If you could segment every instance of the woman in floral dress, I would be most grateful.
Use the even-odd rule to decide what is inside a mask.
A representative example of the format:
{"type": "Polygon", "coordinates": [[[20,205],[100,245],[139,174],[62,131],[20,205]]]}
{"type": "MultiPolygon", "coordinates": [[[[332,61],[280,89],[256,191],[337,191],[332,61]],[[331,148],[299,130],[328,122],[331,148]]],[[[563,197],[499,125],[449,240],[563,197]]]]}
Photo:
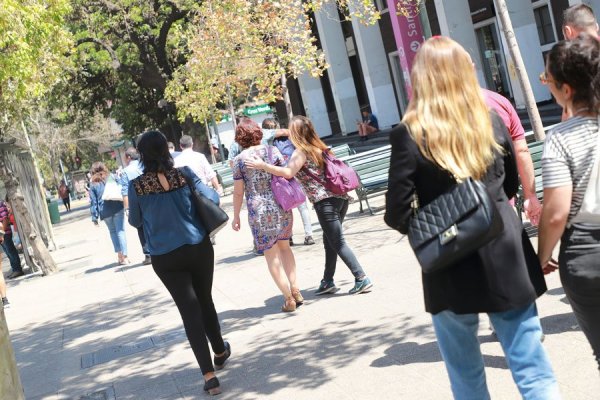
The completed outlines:
{"type": "Polygon", "coordinates": [[[304,300],[296,283],[296,267],[294,255],[289,245],[289,240],[292,234],[293,219],[292,212],[283,210],[275,200],[271,187],[272,175],[263,171],[248,169],[245,165],[245,160],[256,157],[275,164],[283,165],[284,159],[280,152],[274,147],[261,145],[262,130],[255,122],[248,118],[243,118],[237,126],[235,140],[244,150],[233,161],[234,193],[234,215],[232,226],[234,230],[239,231],[241,226],[240,215],[244,193],[246,195],[248,214],[248,220],[257,250],[264,252],[270,273],[285,299],[282,311],[287,312],[295,311],[296,307],[302,304],[304,300]],[[269,161],[269,151],[271,160],[269,161]]]}

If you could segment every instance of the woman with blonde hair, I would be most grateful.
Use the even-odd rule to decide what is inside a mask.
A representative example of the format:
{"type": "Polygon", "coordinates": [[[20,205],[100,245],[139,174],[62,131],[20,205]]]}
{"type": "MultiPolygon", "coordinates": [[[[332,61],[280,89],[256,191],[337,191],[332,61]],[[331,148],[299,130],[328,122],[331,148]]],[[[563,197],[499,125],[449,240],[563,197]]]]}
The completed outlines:
{"type": "Polygon", "coordinates": [[[516,194],[519,180],[511,140],[501,119],[495,114],[490,113],[481,94],[470,56],[459,44],[449,38],[437,37],[425,42],[418,53],[411,73],[413,95],[403,122],[390,133],[392,149],[386,205],[385,223],[403,234],[407,234],[411,213],[411,202],[416,191],[419,206],[423,207],[450,190],[460,181],[471,178],[483,183],[504,225],[503,231],[489,243],[442,270],[422,275],[426,311],[432,314],[433,325],[450,380],[455,399],[489,399],[483,360],[477,336],[479,313],[487,313],[493,324],[515,381],[524,399],[560,399],[556,381],[546,353],[540,341],[542,333],[535,303],[536,298],[546,290],[543,274],[531,244],[508,200],[516,194]]]}
{"type": "Polygon", "coordinates": [[[102,220],[107,224],[114,250],[117,254],[119,265],[125,265],[130,263],[127,254],[127,248],[125,228],[125,212],[121,191],[120,180],[111,174],[103,162],[94,162],[90,170],[91,176],[91,183],[89,192],[90,196],[90,205],[92,220],[95,225],[98,225],[98,220],[102,220]],[[107,189],[113,193],[109,197],[105,192],[107,189]]]}
{"type": "Polygon", "coordinates": [[[286,166],[278,166],[266,163],[262,160],[257,158],[249,158],[245,162],[249,168],[260,169],[272,174],[290,179],[296,177],[301,184],[308,198],[313,204],[323,231],[323,238],[326,256],[324,275],[316,292],[317,295],[336,292],[339,290],[334,283],[334,277],[338,254],[355,277],[355,285],[348,293],[353,294],[365,293],[371,291],[372,283],[343,237],[342,224],[348,209],[349,195],[337,195],[326,189],[323,183],[325,179],[324,173],[325,165],[324,153],[329,152],[327,145],[321,140],[315,131],[312,123],[308,118],[301,116],[294,116],[289,125],[289,137],[292,143],[296,148],[286,166]]]}

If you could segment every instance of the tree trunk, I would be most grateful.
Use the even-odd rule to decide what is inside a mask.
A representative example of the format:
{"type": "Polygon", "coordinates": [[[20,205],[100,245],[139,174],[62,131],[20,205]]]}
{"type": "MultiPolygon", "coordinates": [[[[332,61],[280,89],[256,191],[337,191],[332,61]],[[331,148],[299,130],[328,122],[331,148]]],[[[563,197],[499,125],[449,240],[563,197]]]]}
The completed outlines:
{"type": "Polygon", "coordinates": [[[494,0],[496,8],[503,26],[503,30],[509,49],[512,58],[514,62],[520,85],[525,97],[526,106],[533,130],[534,135],[537,141],[543,141],[545,138],[545,133],[539,112],[535,100],[531,86],[514,32],[507,5],[505,0],[494,0]]]}
{"type": "Polygon", "coordinates": [[[33,255],[37,263],[41,270],[43,275],[47,275],[57,271],[57,267],[45,244],[39,234],[35,229],[25,203],[23,195],[20,193],[18,181],[12,172],[5,163],[5,161],[0,153],[0,178],[4,182],[9,200],[16,218],[22,223],[22,233],[27,239],[33,250],[33,255]]]}
{"type": "Polygon", "coordinates": [[[4,308],[0,305],[0,399],[24,400],[25,398],[15,358],[5,317],[4,308]]]}
{"type": "Polygon", "coordinates": [[[281,79],[281,83],[284,103],[286,108],[286,112],[288,121],[287,125],[289,126],[289,124],[294,115],[293,114],[291,102],[287,85],[287,79],[285,75],[286,74],[282,74],[281,79]]]}

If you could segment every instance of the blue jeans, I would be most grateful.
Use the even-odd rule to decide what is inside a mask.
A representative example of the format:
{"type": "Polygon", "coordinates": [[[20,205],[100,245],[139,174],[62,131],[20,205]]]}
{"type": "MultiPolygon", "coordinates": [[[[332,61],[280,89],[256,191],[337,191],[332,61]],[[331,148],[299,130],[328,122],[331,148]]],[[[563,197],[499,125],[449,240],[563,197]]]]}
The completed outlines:
{"type": "MultiPolygon", "coordinates": [[[[547,355],[541,341],[542,332],[535,303],[510,311],[488,314],[501,344],[514,380],[524,400],[553,400],[561,398],[554,374],[547,355]]],[[[450,380],[454,399],[490,400],[485,377],[484,364],[477,335],[479,320],[478,314],[456,314],[450,311],[444,311],[432,316],[438,344],[444,360],[450,380]]]]}
{"type": "Polygon", "coordinates": [[[4,242],[2,243],[2,247],[9,260],[11,267],[12,272],[22,272],[22,269],[20,257],[18,251],[15,246],[12,238],[12,234],[4,236],[4,242]]]}
{"type": "Polygon", "coordinates": [[[115,253],[121,252],[125,257],[127,254],[127,249],[125,229],[124,209],[122,209],[110,217],[103,218],[108,228],[115,253]]]}

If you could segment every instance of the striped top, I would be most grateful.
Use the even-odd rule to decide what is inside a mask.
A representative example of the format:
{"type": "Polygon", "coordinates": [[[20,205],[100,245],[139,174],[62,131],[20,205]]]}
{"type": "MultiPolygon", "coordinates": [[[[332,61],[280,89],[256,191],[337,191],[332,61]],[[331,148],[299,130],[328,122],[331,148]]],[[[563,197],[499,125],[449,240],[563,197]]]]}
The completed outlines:
{"type": "Polygon", "coordinates": [[[571,207],[567,223],[567,227],[580,209],[589,180],[596,154],[598,150],[596,146],[599,132],[598,119],[594,117],[574,117],[554,127],[546,139],[542,158],[543,176],[543,188],[551,188],[569,186],[573,188],[571,207]]]}

